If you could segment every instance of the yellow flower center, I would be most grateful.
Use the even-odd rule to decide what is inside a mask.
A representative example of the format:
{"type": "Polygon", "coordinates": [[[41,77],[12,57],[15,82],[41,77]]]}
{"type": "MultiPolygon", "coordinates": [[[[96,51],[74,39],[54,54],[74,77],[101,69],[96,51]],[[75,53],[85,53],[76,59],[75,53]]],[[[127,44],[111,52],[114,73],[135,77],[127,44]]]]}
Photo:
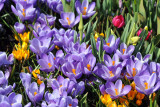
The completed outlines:
{"type": "Polygon", "coordinates": [[[52,66],[51,63],[48,63],[49,68],[53,67],[52,66]]]}
{"type": "Polygon", "coordinates": [[[70,19],[69,18],[69,17],[66,18],[68,22],[68,25],[72,24],[71,23],[70,19]]]}
{"type": "Polygon", "coordinates": [[[125,52],[125,49],[122,49],[124,55],[125,52]]]}
{"type": "Polygon", "coordinates": [[[119,94],[118,89],[115,89],[115,94],[118,95],[119,94]]]}
{"type": "Polygon", "coordinates": [[[106,43],[106,45],[110,47],[110,43],[106,43]]]}
{"type": "Polygon", "coordinates": [[[37,93],[38,92],[34,92],[34,97],[37,93]]]}
{"type": "Polygon", "coordinates": [[[59,48],[56,44],[55,48],[58,50],[59,50],[59,48]]]}
{"type": "Polygon", "coordinates": [[[76,75],[76,69],[72,69],[73,74],[76,75]]]}
{"type": "Polygon", "coordinates": [[[136,74],[136,70],[137,69],[133,68],[133,78],[136,74]]]}
{"type": "Polygon", "coordinates": [[[82,15],[86,15],[87,9],[87,7],[84,7],[83,10],[82,15]]]}
{"type": "Polygon", "coordinates": [[[23,11],[22,14],[25,18],[25,9],[21,10],[23,11]]]}
{"type": "Polygon", "coordinates": [[[114,75],[111,70],[110,72],[109,70],[110,77],[113,77],[114,75]]]}
{"type": "Polygon", "coordinates": [[[148,89],[148,83],[146,82],[143,84],[145,85],[145,89],[148,89]]]}
{"type": "Polygon", "coordinates": [[[112,61],[112,65],[114,66],[115,65],[115,61],[112,61]]]}
{"type": "Polygon", "coordinates": [[[91,68],[90,64],[87,64],[87,68],[90,72],[91,68]]]}

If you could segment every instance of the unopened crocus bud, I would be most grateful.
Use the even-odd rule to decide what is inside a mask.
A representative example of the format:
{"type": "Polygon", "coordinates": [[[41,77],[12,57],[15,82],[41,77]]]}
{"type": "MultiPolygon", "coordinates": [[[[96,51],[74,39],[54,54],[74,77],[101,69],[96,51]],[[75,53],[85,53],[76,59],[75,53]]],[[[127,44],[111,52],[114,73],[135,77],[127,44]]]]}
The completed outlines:
{"type": "Polygon", "coordinates": [[[148,30],[148,26],[145,26],[144,28],[147,32],[148,30]]]}
{"type": "Polygon", "coordinates": [[[19,33],[23,33],[23,30],[24,32],[26,28],[24,24],[22,23],[20,23],[16,22],[14,26],[14,27],[18,34],[19,33]]]}
{"type": "Polygon", "coordinates": [[[136,45],[140,38],[139,36],[134,36],[136,37],[132,37],[130,42],[131,44],[136,45]]]}

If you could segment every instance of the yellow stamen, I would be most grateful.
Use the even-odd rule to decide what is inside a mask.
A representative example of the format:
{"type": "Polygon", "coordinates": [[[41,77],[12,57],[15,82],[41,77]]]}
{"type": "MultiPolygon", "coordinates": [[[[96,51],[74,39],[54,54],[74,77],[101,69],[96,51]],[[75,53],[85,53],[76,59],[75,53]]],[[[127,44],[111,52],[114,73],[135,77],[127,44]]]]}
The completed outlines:
{"type": "Polygon", "coordinates": [[[34,92],[34,97],[37,93],[38,92],[34,92]]]}
{"type": "Polygon", "coordinates": [[[59,86],[62,87],[62,85],[59,86]]]}
{"type": "Polygon", "coordinates": [[[76,69],[72,69],[73,74],[77,75],[76,74],[76,69]]]}
{"type": "Polygon", "coordinates": [[[119,94],[118,89],[115,89],[116,96],[117,95],[119,94]]]}
{"type": "Polygon", "coordinates": [[[48,63],[49,68],[53,67],[52,66],[51,63],[48,63]]]}
{"type": "Polygon", "coordinates": [[[87,7],[84,7],[82,14],[82,15],[86,15],[87,11],[87,7]]]}
{"type": "Polygon", "coordinates": [[[157,73],[153,71],[152,73],[157,73]]]}
{"type": "Polygon", "coordinates": [[[133,68],[133,78],[136,74],[136,70],[137,69],[133,68]]]}
{"type": "Polygon", "coordinates": [[[113,71],[109,71],[111,77],[112,77],[115,75],[111,72],[113,71]]]}
{"type": "Polygon", "coordinates": [[[145,89],[148,89],[148,83],[146,82],[143,84],[145,85],[145,89]]]}
{"type": "Polygon", "coordinates": [[[114,66],[115,65],[115,61],[112,61],[112,65],[114,66]]]}
{"type": "Polygon", "coordinates": [[[58,50],[59,50],[59,48],[56,44],[55,48],[58,50]]]}
{"type": "Polygon", "coordinates": [[[87,64],[87,68],[90,72],[91,68],[90,64],[87,64]]]}
{"type": "Polygon", "coordinates": [[[106,43],[106,45],[110,47],[110,43],[106,43]]]}
{"type": "Polygon", "coordinates": [[[22,11],[22,14],[25,18],[25,9],[22,9],[23,13],[22,11]]]}
{"type": "Polygon", "coordinates": [[[124,55],[125,52],[125,49],[122,49],[124,55]]]}
{"type": "Polygon", "coordinates": [[[71,24],[71,20],[70,22],[69,17],[66,18],[68,22],[68,26],[69,25],[71,24]]]}

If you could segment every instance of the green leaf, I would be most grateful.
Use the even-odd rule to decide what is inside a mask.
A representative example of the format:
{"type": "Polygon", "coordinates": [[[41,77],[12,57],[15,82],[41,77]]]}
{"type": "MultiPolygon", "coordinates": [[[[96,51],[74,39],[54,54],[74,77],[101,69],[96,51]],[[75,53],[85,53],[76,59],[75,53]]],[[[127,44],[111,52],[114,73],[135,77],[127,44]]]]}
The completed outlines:
{"type": "Polygon", "coordinates": [[[131,20],[129,20],[123,31],[121,38],[121,41],[125,43],[126,43],[127,37],[129,32],[129,28],[131,23],[131,20]]]}
{"type": "Polygon", "coordinates": [[[160,17],[157,17],[157,35],[160,34],[160,17]]]}
{"type": "Polygon", "coordinates": [[[87,103],[87,98],[88,92],[87,92],[80,101],[79,104],[80,102],[81,107],[84,107],[84,103],[85,105],[85,107],[87,107],[88,106],[87,103]]]}
{"type": "Polygon", "coordinates": [[[104,38],[100,37],[101,41],[100,40],[99,50],[98,54],[100,62],[102,61],[103,51],[103,39],[104,38]]]}
{"type": "Polygon", "coordinates": [[[160,41],[160,34],[158,34],[158,35],[153,37],[152,39],[154,42],[155,47],[156,46],[159,45],[160,41]]]}
{"type": "Polygon", "coordinates": [[[96,43],[93,35],[91,35],[91,42],[92,52],[95,57],[98,58],[97,52],[96,43]]]}
{"type": "Polygon", "coordinates": [[[140,0],[139,11],[139,12],[144,18],[146,21],[146,12],[143,4],[143,0],[140,0]]]}

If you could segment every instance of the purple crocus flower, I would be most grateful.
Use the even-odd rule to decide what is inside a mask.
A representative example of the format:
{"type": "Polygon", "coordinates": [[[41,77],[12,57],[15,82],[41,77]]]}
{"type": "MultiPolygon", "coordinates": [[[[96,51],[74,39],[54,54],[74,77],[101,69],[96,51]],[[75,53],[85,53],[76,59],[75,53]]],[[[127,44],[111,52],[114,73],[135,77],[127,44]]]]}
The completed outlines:
{"type": "Polygon", "coordinates": [[[42,24],[48,25],[47,24],[48,22],[49,26],[52,26],[54,23],[56,19],[56,17],[54,17],[51,15],[46,15],[42,13],[41,13],[37,20],[39,22],[42,24]]]}
{"type": "Polygon", "coordinates": [[[135,60],[138,60],[142,62],[143,63],[148,63],[149,59],[151,55],[149,54],[145,55],[144,58],[142,56],[140,52],[139,51],[136,55],[136,57],[133,56],[134,61],[135,60]]]}
{"type": "Polygon", "coordinates": [[[63,27],[67,28],[71,28],[77,24],[80,20],[80,16],[77,16],[75,19],[75,14],[72,12],[67,12],[69,13],[62,12],[61,15],[61,19],[59,19],[59,21],[63,27]]]}
{"type": "Polygon", "coordinates": [[[42,100],[45,88],[45,84],[43,83],[41,84],[39,88],[38,87],[36,82],[32,82],[29,87],[27,91],[26,89],[27,93],[27,94],[29,98],[34,104],[35,106],[36,102],[38,102],[42,100]]]}
{"type": "Polygon", "coordinates": [[[143,75],[143,74],[147,68],[147,65],[145,65],[140,61],[136,61],[134,64],[133,60],[129,59],[126,64],[126,69],[127,73],[126,77],[131,80],[136,76],[143,75]]]}
{"type": "Polygon", "coordinates": [[[6,84],[8,81],[7,81],[9,77],[10,74],[11,73],[7,72],[4,74],[1,70],[0,73],[0,85],[6,84]]]}
{"type": "Polygon", "coordinates": [[[16,22],[14,26],[14,27],[18,34],[19,33],[23,33],[23,30],[24,32],[26,28],[24,24],[22,23],[20,23],[16,22]]]}
{"type": "Polygon", "coordinates": [[[95,7],[95,2],[92,2],[89,6],[89,4],[88,0],[83,0],[82,5],[81,2],[78,0],[77,0],[75,4],[75,6],[76,10],[79,15],[82,14],[82,16],[85,20],[86,19],[95,14],[96,11],[93,11],[95,7]]]}
{"type": "Polygon", "coordinates": [[[10,93],[8,97],[10,105],[13,107],[22,107],[22,103],[21,105],[22,99],[22,95],[21,94],[17,94],[17,95],[13,92],[11,93],[10,93]]]}
{"type": "Polygon", "coordinates": [[[23,3],[23,5],[19,3],[16,4],[16,8],[12,5],[11,4],[11,8],[13,12],[16,16],[20,16],[19,17],[22,21],[29,20],[33,21],[35,16],[35,10],[36,10],[33,6],[32,4],[23,3]]]}
{"type": "Polygon", "coordinates": [[[85,83],[82,81],[78,82],[80,83],[75,84],[73,88],[72,89],[71,94],[74,98],[75,97],[78,95],[82,95],[85,89],[85,83]]]}
{"type": "Polygon", "coordinates": [[[21,74],[20,72],[20,78],[22,82],[22,85],[25,87],[26,91],[29,87],[31,82],[31,76],[32,78],[31,74],[22,72],[21,74]]]}
{"type": "Polygon", "coordinates": [[[100,90],[102,94],[108,93],[109,94],[110,94],[112,99],[117,99],[115,98],[121,97],[125,95],[131,90],[131,86],[129,85],[127,85],[122,88],[122,82],[119,78],[115,83],[115,84],[112,82],[108,82],[104,85],[100,86],[100,90]]]}
{"type": "Polygon", "coordinates": [[[96,75],[98,75],[104,79],[108,81],[113,81],[117,80],[120,76],[122,68],[122,66],[120,65],[114,68],[109,68],[103,65],[102,64],[102,69],[99,69],[99,73],[96,75]]]}
{"type": "Polygon", "coordinates": [[[65,79],[64,77],[60,76],[58,76],[56,81],[56,79],[53,79],[52,84],[52,88],[53,90],[58,89],[59,91],[60,96],[62,93],[63,95],[63,92],[67,91],[65,92],[70,93],[73,87],[73,86],[77,83],[73,81],[68,78],[65,79]]]}
{"type": "Polygon", "coordinates": [[[38,22],[37,21],[33,27],[33,25],[29,25],[32,26],[33,30],[34,28],[33,32],[34,36],[39,39],[47,38],[52,37],[55,31],[54,30],[56,29],[51,30],[46,24],[41,24],[38,22]]]}
{"type": "Polygon", "coordinates": [[[1,11],[3,7],[6,0],[0,0],[0,11],[1,11]]]}
{"type": "MultiPolygon", "coordinates": [[[[52,93],[50,93],[47,91],[44,96],[45,97],[45,101],[42,102],[41,106],[44,107],[58,107],[58,105],[61,95],[59,94],[59,90],[55,89],[52,93]],[[47,103],[47,104],[46,105],[46,103],[47,103]]],[[[67,95],[67,94],[66,93],[66,95],[67,95]]]]}
{"type": "Polygon", "coordinates": [[[120,58],[124,60],[125,59],[129,59],[135,48],[133,45],[130,45],[127,49],[127,45],[125,43],[121,43],[120,47],[120,51],[118,50],[116,50],[116,52],[120,58]]]}
{"type": "Polygon", "coordinates": [[[72,97],[70,96],[66,96],[68,97],[62,97],[59,103],[59,107],[77,107],[78,105],[78,99],[74,98],[76,99],[72,99],[72,97]]]}
{"type": "Polygon", "coordinates": [[[12,64],[14,59],[13,54],[10,54],[7,59],[7,54],[4,52],[0,52],[0,66],[4,65],[8,65],[12,64]]]}
{"type": "Polygon", "coordinates": [[[84,58],[83,56],[82,65],[83,73],[87,75],[92,73],[93,67],[94,67],[96,63],[96,58],[92,55],[94,54],[91,53],[87,54],[84,58]]]}
{"type": "Polygon", "coordinates": [[[30,47],[31,51],[40,56],[43,54],[48,53],[46,52],[52,51],[53,47],[51,46],[52,47],[48,47],[50,46],[51,38],[44,38],[41,40],[40,40],[36,38],[32,39],[34,40],[30,40],[30,47]]]}
{"type": "Polygon", "coordinates": [[[105,65],[109,68],[114,68],[121,64],[123,66],[125,65],[119,61],[119,56],[115,53],[112,58],[108,55],[106,53],[104,56],[104,61],[105,65]]]}
{"type": "MultiPolygon", "coordinates": [[[[63,65],[65,63],[64,54],[62,50],[58,50],[56,53],[56,56],[54,58],[55,62],[55,66],[58,70],[59,68],[59,67],[63,65]]],[[[60,68],[60,70],[61,70],[61,69],[60,68]]]]}
{"type": "Polygon", "coordinates": [[[63,6],[61,0],[46,0],[49,7],[50,8],[55,12],[59,13],[62,12],[63,12],[63,6]]]}
{"type": "Polygon", "coordinates": [[[150,75],[136,76],[134,79],[134,81],[136,85],[136,90],[141,93],[148,95],[151,94],[156,91],[160,88],[160,81],[157,81],[157,78],[156,73],[153,73],[150,75]]]}
{"type": "Polygon", "coordinates": [[[22,5],[26,3],[29,4],[36,5],[37,1],[38,0],[12,0],[16,3],[14,4],[21,3],[22,5]]]}
{"type": "Polygon", "coordinates": [[[0,94],[0,107],[10,107],[9,100],[7,96],[3,95],[0,94]]]}
{"type": "Polygon", "coordinates": [[[55,58],[53,54],[50,52],[49,55],[43,54],[41,58],[41,59],[38,60],[39,65],[41,66],[40,70],[47,72],[54,72],[55,68],[54,62],[54,58],[55,58]]]}
{"type": "MultiPolygon", "coordinates": [[[[110,36],[109,37],[107,43],[104,39],[103,42],[103,48],[106,52],[110,54],[114,52],[118,47],[120,40],[120,38],[117,38],[115,41],[115,37],[112,35],[110,36]]],[[[100,39],[99,37],[97,42],[96,46],[97,44],[97,48],[99,51],[100,39]]]]}
{"type": "Polygon", "coordinates": [[[78,79],[82,76],[82,72],[81,69],[82,71],[81,67],[81,63],[80,62],[76,64],[75,64],[71,62],[65,62],[67,63],[63,64],[62,68],[62,72],[65,73],[63,74],[70,78],[73,77],[77,79],[78,79]]]}
{"type": "Polygon", "coordinates": [[[2,85],[1,84],[0,90],[0,94],[3,95],[8,95],[12,90],[13,89],[15,88],[15,84],[14,82],[13,86],[7,84],[9,83],[7,82],[5,83],[2,85]]]}

